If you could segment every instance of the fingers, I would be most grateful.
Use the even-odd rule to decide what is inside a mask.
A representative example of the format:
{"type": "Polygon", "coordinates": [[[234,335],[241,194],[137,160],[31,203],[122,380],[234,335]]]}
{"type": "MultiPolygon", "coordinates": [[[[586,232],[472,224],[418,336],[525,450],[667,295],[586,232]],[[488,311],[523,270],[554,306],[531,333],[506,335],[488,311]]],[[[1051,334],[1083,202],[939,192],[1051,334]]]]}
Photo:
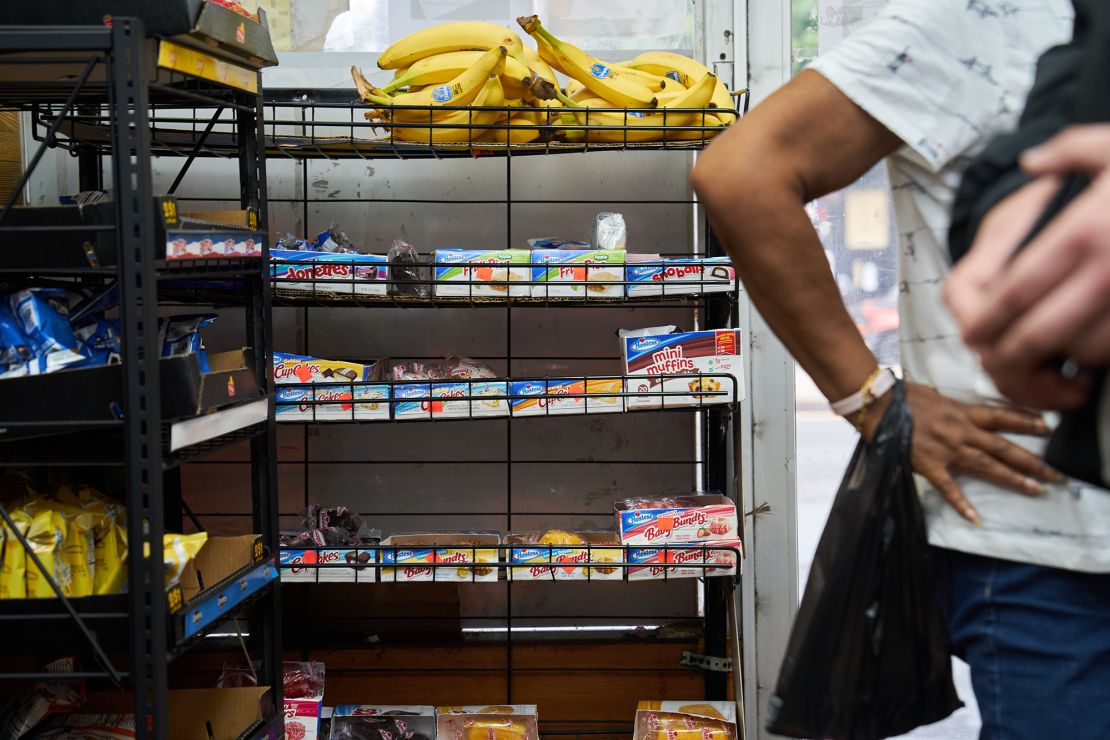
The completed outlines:
{"type": "Polygon", "coordinates": [[[981,519],[947,469],[941,466],[933,466],[926,470],[919,471],[933,486],[944,499],[949,504],[966,520],[977,526],[981,526],[981,519]]]}
{"type": "Polygon", "coordinates": [[[1062,173],[1073,171],[1098,171],[1110,164],[1110,125],[1101,124],[1097,125],[1077,126],[1070,127],[1040,146],[1028,150],[1022,155],[1021,162],[1022,168],[1033,174],[1062,173]]]}
{"type": "Polygon", "coordinates": [[[954,469],[995,483],[1001,486],[1028,496],[1038,496],[1042,491],[1040,483],[1019,473],[1005,465],[981,450],[970,447],[965,447],[958,452],[953,463],[954,469]]]}
{"type": "MultiPolygon", "coordinates": [[[[1062,482],[1065,478],[1052,468],[1040,457],[1004,438],[992,433],[980,430],[973,430],[969,435],[968,441],[972,448],[989,457],[1019,478],[1022,492],[1036,495],[1043,491],[1040,481],[1062,482]]],[[[1016,489],[1015,485],[1003,484],[1016,489]]]]}
{"type": "Polygon", "coordinates": [[[1007,432],[1037,436],[1046,436],[1051,430],[1039,414],[1016,409],[984,405],[969,405],[964,408],[971,422],[981,430],[1007,432]]]}

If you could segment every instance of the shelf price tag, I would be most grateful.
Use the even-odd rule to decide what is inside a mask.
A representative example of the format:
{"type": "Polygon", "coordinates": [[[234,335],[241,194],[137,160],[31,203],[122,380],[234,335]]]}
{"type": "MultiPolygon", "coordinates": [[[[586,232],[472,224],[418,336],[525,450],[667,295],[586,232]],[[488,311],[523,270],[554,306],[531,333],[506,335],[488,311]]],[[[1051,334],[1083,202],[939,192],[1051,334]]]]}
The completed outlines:
{"type": "Polygon", "coordinates": [[[264,554],[263,543],[260,537],[253,542],[252,555],[253,563],[257,564],[263,560],[264,554]]]}
{"type": "Polygon", "coordinates": [[[180,584],[175,584],[167,594],[168,605],[170,614],[175,614],[183,609],[184,604],[183,593],[180,584]]]}
{"type": "Polygon", "coordinates": [[[169,199],[162,200],[162,208],[164,221],[166,225],[177,225],[177,211],[176,202],[169,199]]]}

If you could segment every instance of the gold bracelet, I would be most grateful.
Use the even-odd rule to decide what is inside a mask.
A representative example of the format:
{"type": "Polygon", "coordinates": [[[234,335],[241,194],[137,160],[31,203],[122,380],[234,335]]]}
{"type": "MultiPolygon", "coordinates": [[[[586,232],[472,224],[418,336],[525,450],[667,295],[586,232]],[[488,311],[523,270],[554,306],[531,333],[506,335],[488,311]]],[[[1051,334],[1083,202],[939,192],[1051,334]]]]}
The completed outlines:
{"type": "Polygon", "coordinates": [[[883,367],[877,367],[868,377],[861,388],[862,400],[862,404],[855,421],[854,425],[858,432],[862,433],[867,412],[871,404],[875,401],[875,397],[872,391],[872,387],[875,382],[883,372],[883,367]]]}

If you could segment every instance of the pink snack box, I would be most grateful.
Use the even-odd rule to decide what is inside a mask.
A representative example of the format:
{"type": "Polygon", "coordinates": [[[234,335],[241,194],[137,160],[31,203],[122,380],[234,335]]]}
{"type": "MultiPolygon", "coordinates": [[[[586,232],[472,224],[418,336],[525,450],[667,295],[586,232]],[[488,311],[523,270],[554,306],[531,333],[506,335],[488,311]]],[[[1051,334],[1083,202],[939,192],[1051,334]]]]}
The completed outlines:
{"type": "Polygon", "coordinates": [[[714,494],[696,494],[662,499],[657,502],[645,501],[644,508],[631,508],[628,501],[619,501],[615,504],[616,522],[622,545],[656,545],[683,543],[728,542],[739,540],[738,522],[735,504],[725,496],[714,494]]]}

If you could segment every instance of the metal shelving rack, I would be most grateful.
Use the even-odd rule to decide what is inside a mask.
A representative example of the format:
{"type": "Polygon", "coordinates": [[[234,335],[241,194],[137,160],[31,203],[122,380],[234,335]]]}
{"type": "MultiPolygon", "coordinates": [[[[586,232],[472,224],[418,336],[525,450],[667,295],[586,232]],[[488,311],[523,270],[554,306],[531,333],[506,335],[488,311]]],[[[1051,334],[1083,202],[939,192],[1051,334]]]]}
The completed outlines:
{"type": "MultiPolygon", "coordinates": [[[[102,285],[118,279],[123,352],[120,376],[124,394],[115,420],[73,418],[44,424],[31,419],[6,419],[0,410],[0,468],[78,465],[83,470],[112,470],[127,510],[127,594],[68,599],[48,574],[56,599],[0,601],[0,623],[10,632],[4,650],[9,658],[0,680],[25,680],[42,676],[33,665],[54,650],[74,650],[87,667],[68,677],[95,680],[133,692],[137,738],[167,738],[168,664],[224,621],[245,614],[251,618],[250,640],[262,662],[259,684],[270,687],[262,720],[243,730],[242,737],[270,737],[280,726],[281,683],[280,593],[276,576],[277,516],[274,461],[276,457],[271,374],[270,301],[265,244],[261,257],[175,262],[160,259],[154,237],[151,126],[160,110],[231,111],[242,208],[256,208],[265,224],[266,196],[261,96],[177,75],[152,79],[151,45],[141,20],[114,16],[106,26],[0,26],[0,106],[50,123],[32,129],[39,144],[0,214],[0,230],[33,239],[75,228],[46,223],[32,227],[2,224],[48,148],[68,148],[77,156],[81,190],[105,187],[104,159],[109,158],[115,221],[97,229],[114,233],[118,266],[56,270],[21,268],[2,271],[7,286],[60,285],[102,285]],[[162,416],[158,340],[158,301],[167,281],[188,278],[233,278],[240,281],[245,306],[247,343],[254,349],[251,371],[261,396],[194,419],[167,419],[162,416]],[[165,588],[163,558],[142,556],[142,552],[162,553],[163,531],[181,531],[185,514],[199,526],[181,496],[178,464],[249,438],[254,531],[260,535],[251,561],[222,582],[202,584],[200,593],[187,601],[165,588]],[[199,421],[224,426],[223,431],[176,450],[169,440],[181,425],[199,421]],[[105,122],[104,137],[84,140],[71,124],[81,115],[97,115],[105,122]],[[199,607],[213,605],[217,612],[209,623],[198,622],[199,607]],[[31,70],[52,70],[50,81],[27,77],[31,70]],[[235,414],[235,423],[221,423],[221,414],[235,414]]],[[[81,370],[55,374],[65,389],[42,403],[61,404],[83,392],[81,370]]],[[[178,182],[195,158],[187,151],[158,152],[186,156],[178,182]]],[[[19,538],[32,562],[39,562],[23,536],[19,538]]],[[[8,511],[0,505],[0,516],[14,532],[8,511]]]]}
{"type": "MultiPolygon", "coordinates": [[[[516,157],[592,151],[622,151],[633,157],[644,151],[690,152],[699,150],[709,142],[704,134],[700,140],[674,142],[595,144],[546,143],[520,146],[438,146],[387,141],[371,145],[364,143],[374,125],[362,120],[366,106],[353,102],[352,91],[267,90],[267,105],[273,109],[269,122],[268,151],[290,158],[316,160],[389,158],[403,160],[498,157],[505,159],[506,197],[497,203],[505,205],[505,248],[511,248],[514,201],[512,197],[513,161],[516,157]],[[300,134],[282,138],[295,127],[300,134]]],[[[278,305],[301,307],[306,337],[309,333],[309,307],[434,307],[443,310],[510,308],[525,305],[537,307],[609,306],[614,308],[648,305],[688,308],[698,312],[700,328],[738,328],[740,319],[739,284],[729,292],[630,299],[559,301],[554,299],[485,301],[466,297],[445,300],[434,297],[391,296],[367,300],[357,295],[321,295],[315,291],[295,296],[282,292],[280,280],[273,282],[278,305]]],[[[736,597],[737,578],[701,578],[704,607],[703,655],[690,655],[690,664],[704,669],[705,699],[728,700],[730,687],[739,707],[738,726],[744,734],[741,640],[736,597]]],[[[740,438],[738,404],[734,395],[727,403],[673,410],[697,415],[700,445],[700,482],[702,489],[720,491],[733,500],[741,512],[737,451],[740,438]]],[[[602,730],[587,721],[592,730],[551,729],[540,731],[543,736],[594,734],[621,736],[630,732],[628,726],[602,730]]],[[[705,256],[724,256],[724,252],[703,217],[705,256]]],[[[512,676],[512,624],[510,583],[507,639],[509,654],[505,670],[512,676]]],[[[359,198],[371,207],[376,203],[417,202],[394,198],[359,198]]],[[[512,473],[504,515],[512,523],[512,473]]],[[[303,209],[304,225],[308,225],[309,203],[307,195],[295,203],[303,209]]],[[[506,424],[507,444],[511,451],[511,426],[522,422],[511,420],[506,424]]],[[[511,330],[506,332],[507,358],[512,361],[511,330]]],[[[746,112],[748,98],[744,95],[737,113],[746,112]]],[[[311,462],[305,445],[305,468],[311,462]]],[[[307,420],[306,425],[330,423],[307,420]]],[[[511,695],[505,701],[525,700],[511,695]]],[[[360,423],[354,418],[339,423],[360,423]]],[[[665,201],[669,203],[691,203],[695,201],[665,201]]],[[[358,512],[373,518],[374,512],[358,512]]]]}

